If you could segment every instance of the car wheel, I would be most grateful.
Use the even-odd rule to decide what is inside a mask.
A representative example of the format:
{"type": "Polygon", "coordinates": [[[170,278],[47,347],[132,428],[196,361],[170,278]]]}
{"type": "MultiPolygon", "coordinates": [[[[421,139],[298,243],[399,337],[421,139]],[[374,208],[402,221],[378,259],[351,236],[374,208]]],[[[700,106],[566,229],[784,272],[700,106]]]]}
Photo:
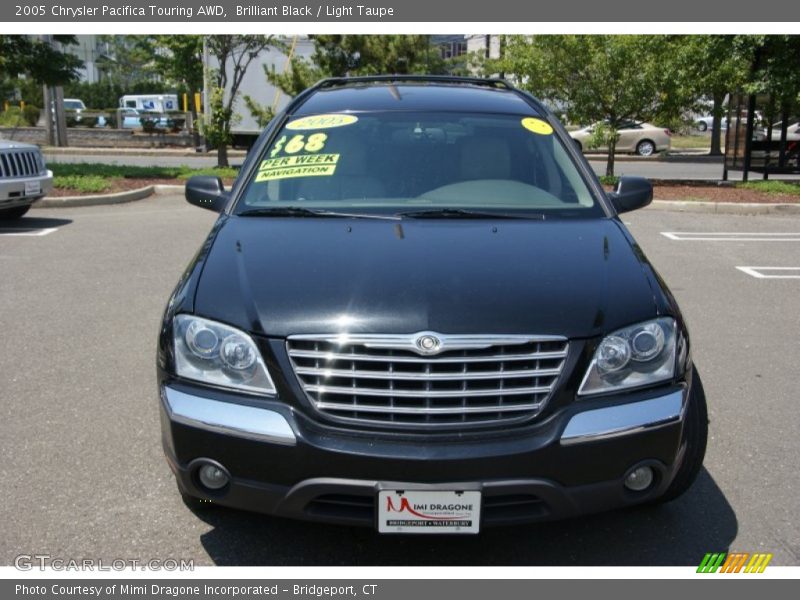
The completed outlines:
{"type": "Polygon", "coordinates": [[[0,220],[11,220],[18,219],[25,215],[28,211],[30,209],[30,205],[26,206],[23,206],[0,210],[0,220]]]}
{"type": "Polygon", "coordinates": [[[683,460],[671,483],[663,495],[654,501],[657,503],[664,503],[676,499],[688,490],[695,480],[702,466],[707,444],[708,430],[708,419],[706,399],[701,379],[698,372],[694,368],[692,378],[692,385],[686,411],[686,419],[684,435],[686,442],[686,446],[683,460]]]}
{"type": "Polygon", "coordinates": [[[698,131],[703,132],[707,131],[708,127],[708,125],[705,121],[701,121],[697,123],[697,127],[698,131]]]}
{"type": "Polygon", "coordinates": [[[649,140],[642,140],[637,144],[636,149],[636,153],[641,156],[650,156],[654,154],[656,150],[655,143],[649,140]]]}

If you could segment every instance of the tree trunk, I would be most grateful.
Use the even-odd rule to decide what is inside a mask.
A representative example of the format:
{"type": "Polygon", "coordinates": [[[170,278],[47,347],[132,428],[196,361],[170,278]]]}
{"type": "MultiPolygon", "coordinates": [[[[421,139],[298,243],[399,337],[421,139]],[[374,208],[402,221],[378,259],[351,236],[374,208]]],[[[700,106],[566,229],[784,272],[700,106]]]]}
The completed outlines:
{"type": "Polygon", "coordinates": [[[614,134],[608,143],[608,150],[606,172],[606,176],[610,177],[614,177],[615,159],[616,136],[614,134]]]}
{"type": "Polygon", "coordinates": [[[218,145],[217,154],[217,167],[229,167],[228,154],[227,147],[227,143],[223,142],[218,145]]]}
{"type": "Polygon", "coordinates": [[[712,117],[713,115],[712,127],[710,151],[709,155],[718,156],[722,154],[721,145],[722,104],[724,100],[724,94],[714,93],[713,96],[713,100],[712,117]]]}

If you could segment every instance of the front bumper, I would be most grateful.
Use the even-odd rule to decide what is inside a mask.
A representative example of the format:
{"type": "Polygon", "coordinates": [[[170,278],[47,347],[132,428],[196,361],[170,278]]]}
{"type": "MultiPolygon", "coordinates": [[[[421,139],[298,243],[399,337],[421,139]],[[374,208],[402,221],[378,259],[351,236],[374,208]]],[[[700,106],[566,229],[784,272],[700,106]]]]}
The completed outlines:
{"type": "Polygon", "coordinates": [[[29,205],[50,193],[53,188],[53,174],[49,169],[46,173],[28,177],[10,178],[0,178],[0,210],[8,208],[14,208],[20,206],[29,205]]]}
{"type": "Polygon", "coordinates": [[[689,383],[627,394],[621,402],[607,399],[576,402],[532,426],[515,431],[449,436],[380,435],[363,431],[349,431],[320,425],[283,403],[248,399],[238,394],[205,388],[166,378],[161,384],[161,415],[164,451],[182,492],[226,506],[287,517],[352,525],[374,525],[376,496],[380,489],[420,489],[479,490],[483,496],[482,526],[559,519],[641,503],[663,494],[682,459],[684,412],[689,391],[689,383]],[[232,480],[220,493],[206,490],[198,483],[196,469],[206,460],[223,466],[232,480]],[[632,493],[622,485],[629,470],[647,463],[656,473],[655,483],[645,492],[632,493]]]}

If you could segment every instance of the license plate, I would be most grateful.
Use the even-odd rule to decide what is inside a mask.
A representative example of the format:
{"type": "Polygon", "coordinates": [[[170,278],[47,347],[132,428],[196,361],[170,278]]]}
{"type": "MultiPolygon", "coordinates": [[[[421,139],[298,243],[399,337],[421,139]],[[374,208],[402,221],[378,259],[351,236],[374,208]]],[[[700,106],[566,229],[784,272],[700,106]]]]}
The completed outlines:
{"type": "Polygon", "coordinates": [[[441,534],[474,534],[479,532],[481,501],[481,495],[479,491],[381,490],[378,495],[378,532],[385,533],[441,534]]]}
{"type": "Polygon", "coordinates": [[[24,192],[26,196],[37,195],[41,193],[41,181],[25,181],[25,187],[24,192]]]}

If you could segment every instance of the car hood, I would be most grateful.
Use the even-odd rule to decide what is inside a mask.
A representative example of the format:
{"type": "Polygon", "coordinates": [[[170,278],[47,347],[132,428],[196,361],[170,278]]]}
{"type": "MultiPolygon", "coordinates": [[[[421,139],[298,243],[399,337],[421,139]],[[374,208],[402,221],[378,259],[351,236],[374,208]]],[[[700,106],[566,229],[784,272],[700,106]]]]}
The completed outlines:
{"type": "Polygon", "coordinates": [[[588,337],[656,316],[655,280],[642,253],[627,238],[621,225],[613,219],[484,221],[450,219],[394,221],[363,219],[231,217],[222,223],[207,255],[195,296],[194,313],[259,334],[282,337],[293,334],[353,332],[406,333],[428,330],[444,333],[516,333],[588,337]]]}

